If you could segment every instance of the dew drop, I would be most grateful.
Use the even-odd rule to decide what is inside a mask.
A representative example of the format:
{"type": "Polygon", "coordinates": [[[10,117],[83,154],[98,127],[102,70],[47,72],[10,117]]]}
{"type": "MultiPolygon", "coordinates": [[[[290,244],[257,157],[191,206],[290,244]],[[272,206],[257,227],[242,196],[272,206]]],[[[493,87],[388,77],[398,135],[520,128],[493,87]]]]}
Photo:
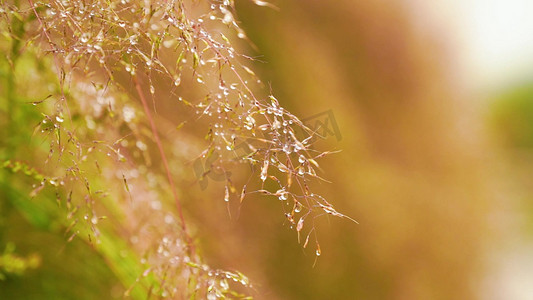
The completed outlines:
{"type": "Polygon", "coordinates": [[[150,204],[152,209],[156,210],[160,210],[162,207],[162,205],[160,201],[152,201],[150,204]]]}
{"type": "Polygon", "coordinates": [[[302,155],[300,155],[298,160],[300,164],[303,164],[305,161],[306,160],[304,156],[302,155]]]}
{"type": "Polygon", "coordinates": [[[287,200],[288,196],[288,192],[283,189],[281,189],[276,192],[276,194],[280,195],[279,196],[279,200],[283,201],[287,200]]]}
{"type": "Polygon", "coordinates": [[[262,168],[261,175],[260,177],[263,182],[267,179],[268,169],[269,161],[267,160],[265,160],[262,168]]]}
{"type": "Polygon", "coordinates": [[[298,232],[302,230],[304,222],[304,218],[303,217],[301,218],[300,219],[297,224],[296,229],[298,232]]]}
{"type": "Polygon", "coordinates": [[[225,193],[224,200],[225,202],[229,202],[229,190],[227,186],[225,188],[225,193]]]}
{"type": "Polygon", "coordinates": [[[168,224],[172,224],[174,222],[174,218],[171,215],[167,214],[164,218],[165,223],[168,224]]]}
{"type": "Polygon", "coordinates": [[[233,20],[233,14],[232,16],[231,12],[227,11],[224,15],[222,22],[227,25],[228,24],[230,24],[233,20]]]}
{"type": "Polygon", "coordinates": [[[177,86],[179,86],[181,82],[181,77],[179,76],[177,76],[174,81],[174,85],[177,86]]]}
{"type": "Polygon", "coordinates": [[[297,213],[301,212],[301,211],[303,207],[303,205],[299,202],[297,202],[295,203],[294,212],[297,213]]]}
{"type": "MultiPolygon", "coordinates": [[[[281,122],[280,124],[279,120],[275,119],[273,123],[273,128],[275,129],[279,129],[281,126],[281,122]]],[[[268,110],[267,111],[268,113],[268,110]]]]}
{"type": "Polygon", "coordinates": [[[226,279],[223,279],[220,281],[220,285],[223,290],[226,291],[229,289],[229,285],[226,279]]]}
{"type": "Polygon", "coordinates": [[[215,293],[211,292],[208,292],[207,296],[207,300],[217,300],[218,298],[215,293]]]}
{"type": "Polygon", "coordinates": [[[288,154],[292,153],[292,152],[291,148],[289,144],[285,144],[283,147],[283,151],[288,154]]]}
{"type": "Polygon", "coordinates": [[[88,34],[84,33],[81,37],[81,39],[80,39],[82,43],[87,43],[89,39],[89,38],[88,34]]]}
{"type": "Polygon", "coordinates": [[[143,151],[147,150],[147,145],[145,143],[141,141],[137,141],[136,144],[137,148],[138,148],[142,151],[143,151]]]}

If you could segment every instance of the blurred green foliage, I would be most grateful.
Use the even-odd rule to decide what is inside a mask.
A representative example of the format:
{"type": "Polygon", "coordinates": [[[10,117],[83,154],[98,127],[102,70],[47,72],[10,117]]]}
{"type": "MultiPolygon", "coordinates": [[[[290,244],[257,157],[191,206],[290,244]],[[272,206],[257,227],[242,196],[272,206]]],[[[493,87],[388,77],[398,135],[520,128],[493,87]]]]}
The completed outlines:
{"type": "Polygon", "coordinates": [[[490,121],[494,130],[497,134],[499,139],[506,145],[510,147],[525,148],[529,149],[533,147],[533,83],[528,83],[512,88],[510,88],[493,99],[491,110],[490,121]]]}
{"type": "MultiPolygon", "coordinates": [[[[8,55],[0,56],[0,146],[0,248],[3,252],[0,256],[0,299],[97,299],[104,295],[113,296],[121,296],[123,288],[101,255],[81,239],[66,243],[65,226],[62,222],[64,212],[57,202],[57,192],[50,188],[45,187],[34,199],[35,193],[29,193],[44,180],[44,175],[26,162],[17,159],[29,160],[42,158],[48,144],[34,137],[34,129],[40,120],[40,114],[31,103],[37,93],[45,93],[49,85],[54,86],[57,82],[55,75],[46,70],[47,61],[39,59],[33,52],[27,52],[21,56],[19,40],[3,37],[0,41],[0,50],[8,55]]],[[[15,17],[17,31],[13,32],[14,36],[22,35],[22,21],[15,17]]]]}
{"type": "Polygon", "coordinates": [[[5,248],[4,252],[0,257],[0,280],[5,280],[7,275],[11,274],[20,275],[24,274],[25,271],[29,269],[33,269],[37,268],[40,264],[40,258],[37,254],[33,254],[27,257],[22,257],[15,254],[15,245],[12,243],[8,243],[5,248]]]}

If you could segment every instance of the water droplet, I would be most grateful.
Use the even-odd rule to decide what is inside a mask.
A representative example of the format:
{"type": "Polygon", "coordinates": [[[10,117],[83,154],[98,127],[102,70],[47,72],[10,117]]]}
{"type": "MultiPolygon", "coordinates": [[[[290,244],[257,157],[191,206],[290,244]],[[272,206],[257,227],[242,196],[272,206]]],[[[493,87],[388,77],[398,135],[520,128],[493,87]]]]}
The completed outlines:
{"type": "Polygon", "coordinates": [[[147,150],[147,145],[141,141],[137,141],[136,144],[137,148],[138,148],[142,151],[143,151],[147,150]]]}
{"type": "Polygon", "coordinates": [[[281,124],[276,118],[273,123],[273,128],[275,129],[279,129],[281,126],[281,124]]]}
{"type": "Polygon", "coordinates": [[[155,87],[152,85],[150,85],[150,93],[153,95],[155,92],[155,87]]]}
{"type": "Polygon", "coordinates": [[[299,202],[295,202],[294,212],[297,213],[301,212],[301,211],[303,207],[303,205],[299,202]]]}
{"type": "Polygon", "coordinates": [[[283,147],[283,151],[288,154],[292,153],[291,146],[289,144],[285,144],[283,147]]]}
{"type": "Polygon", "coordinates": [[[302,219],[301,217],[297,224],[296,229],[298,232],[302,230],[304,221],[304,220],[303,216],[302,219]]]}
{"type": "Polygon", "coordinates": [[[263,182],[267,179],[268,169],[269,161],[267,160],[265,160],[263,164],[262,171],[261,170],[261,175],[260,177],[263,182]]]}
{"type": "Polygon", "coordinates": [[[60,123],[64,122],[64,119],[62,117],[58,116],[56,116],[56,121],[60,123]]]}
{"type": "Polygon", "coordinates": [[[223,18],[222,22],[227,25],[228,24],[230,24],[233,20],[233,16],[230,12],[226,10],[226,11],[223,18]]]}
{"type": "Polygon", "coordinates": [[[229,190],[227,185],[225,188],[225,193],[224,200],[225,202],[229,202],[229,190]]]}
{"type": "Polygon", "coordinates": [[[229,285],[226,279],[222,279],[219,284],[220,284],[221,288],[225,291],[227,291],[229,289],[229,285]]]}
{"type": "Polygon", "coordinates": [[[300,155],[298,160],[300,164],[303,164],[306,160],[304,156],[302,155],[300,155]]]}
{"type": "Polygon", "coordinates": [[[120,21],[118,25],[123,28],[127,25],[126,24],[124,21],[120,21]]]}
{"type": "Polygon", "coordinates": [[[152,209],[156,210],[160,210],[162,207],[162,205],[160,201],[153,201],[149,204],[151,204],[152,209]]]}
{"type": "Polygon", "coordinates": [[[207,296],[207,300],[217,300],[218,298],[214,292],[208,292],[207,296]]]}
{"type": "Polygon", "coordinates": [[[164,218],[165,223],[170,224],[172,224],[174,222],[174,218],[171,216],[173,215],[167,214],[164,218]]]}
{"type": "Polygon", "coordinates": [[[174,85],[177,86],[179,86],[181,82],[181,76],[177,76],[174,81],[174,85]]]}
{"type": "Polygon", "coordinates": [[[81,39],[80,39],[82,43],[87,43],[89,39],[89,35],[85,33],[81,36],[81,39]]]}
{"type": "Polygon", "coordinates": [[[283,201],[287,200],[288,196],[288,192],[283,189],[281,189],[277,191],[276,194],[279,195],[279,200],[283,201]]]}

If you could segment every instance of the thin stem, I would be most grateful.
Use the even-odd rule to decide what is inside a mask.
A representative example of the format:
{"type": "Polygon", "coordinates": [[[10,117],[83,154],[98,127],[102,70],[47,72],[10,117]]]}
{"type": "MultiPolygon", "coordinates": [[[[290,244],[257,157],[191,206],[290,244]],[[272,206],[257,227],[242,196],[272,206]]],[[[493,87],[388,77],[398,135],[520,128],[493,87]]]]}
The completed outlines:
{"type": "Polygon", "coordinates": [[[185,235],[192,250],[193,248],[192,240],[187,232],[187,228],[183,213],[182,207],[177,194],[177,190],[171,174],[167,158],[166,157],[154,120],[152,116],[145,96],[143,92],[137,76],[133,76],[133,80],[135,87],[137,93],[141,101],[146,115],[150,123],[151,130],[158,148],[161,158],[167,174],[167,179],[171,188],[175,201],[178,212],[180,219],[182,229],[185,235]]]}

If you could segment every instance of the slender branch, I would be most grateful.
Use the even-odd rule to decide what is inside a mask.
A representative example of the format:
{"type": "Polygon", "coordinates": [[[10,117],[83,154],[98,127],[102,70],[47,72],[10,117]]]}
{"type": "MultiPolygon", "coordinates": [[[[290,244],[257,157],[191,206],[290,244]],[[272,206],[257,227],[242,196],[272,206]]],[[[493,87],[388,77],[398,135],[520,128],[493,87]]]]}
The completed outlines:
{"type": "Polygon", "coordinates": [[[192,240],[190,236],[188,235],[187,228],[183,213],[182,207],[177,194],[177,190],[171,174],[167,158],[164,152],[163,146],[158,133],[154,120],[152,116],[145,96],[143,92],[137,76],[133,76],[133,80],[135,87],[137,93],[141,101],[146,115],[150,123],[151,130],[158,148],[161,158],[167,174],[167,179],[171,188],[175,201],[179,216],[182,229],[186,237],[192,252],[193,247],[192,240]]]}
{"type": "Polygon", "coordinates": [[[51,38],[48,33],[46,28],[39,14],[38,14],[36,9],[32,0],[28,0],[29,3],[38,21],[42,28],[42,30],[48,41],[52,49],[50,50],[52,51],[56,50],[53,48],[55,48],[51,38]]]}

